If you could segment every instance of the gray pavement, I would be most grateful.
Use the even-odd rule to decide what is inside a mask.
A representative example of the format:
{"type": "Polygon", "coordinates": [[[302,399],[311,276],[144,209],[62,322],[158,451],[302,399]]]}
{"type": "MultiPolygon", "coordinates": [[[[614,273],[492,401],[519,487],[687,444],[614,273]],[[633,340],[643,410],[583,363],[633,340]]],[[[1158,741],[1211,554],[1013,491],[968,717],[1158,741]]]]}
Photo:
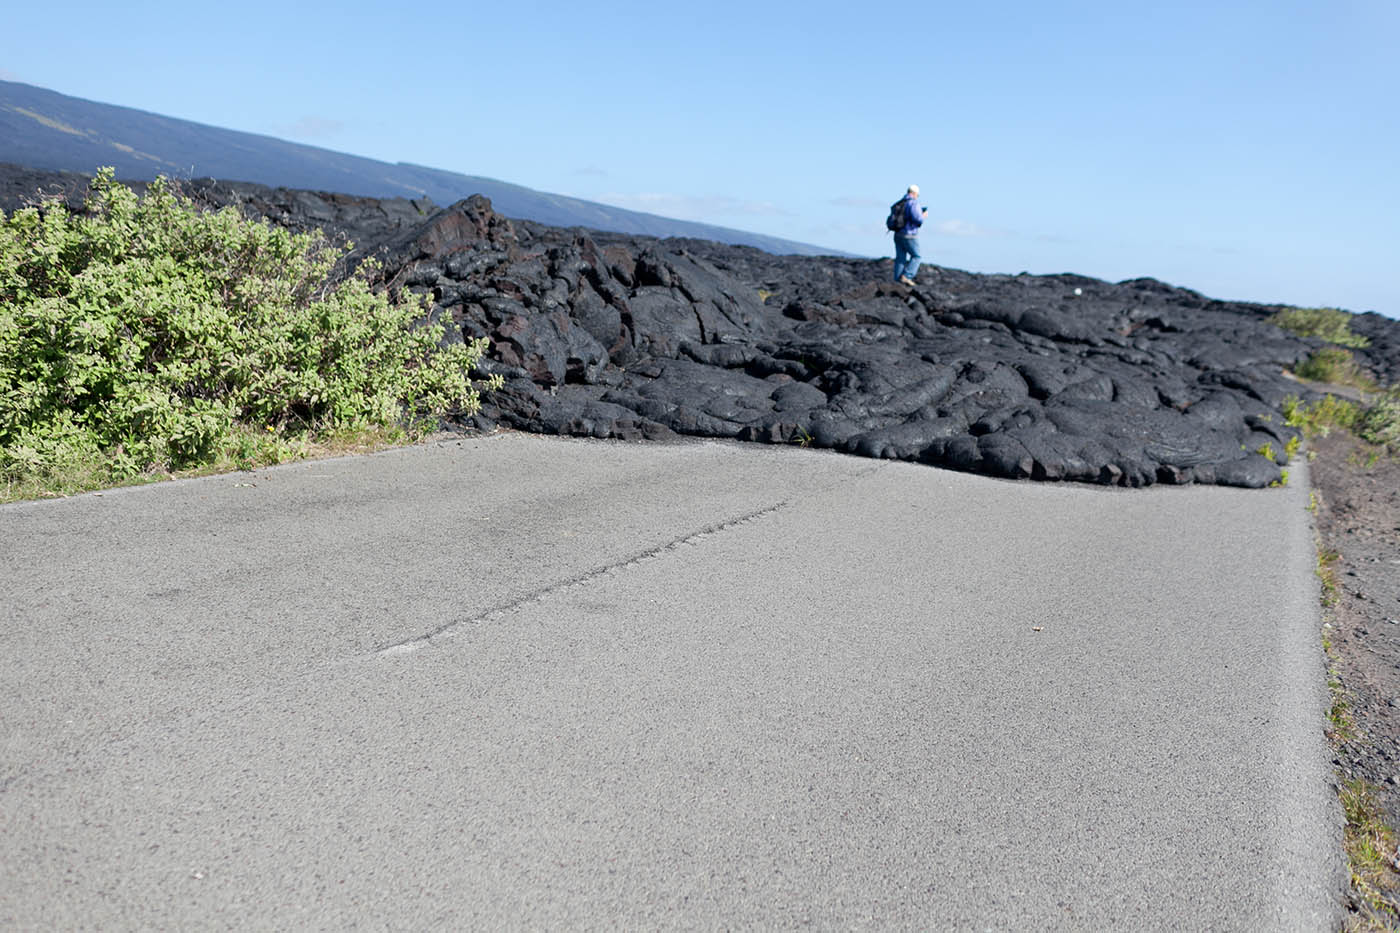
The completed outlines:
{"type": "Polygon", "coordinates": [[[1134,491],[1009,482],[808,450],[713,443],[630,445],[508,434],[0,509],[0,926],[7,928],[829,928],[1330,929],[1340,920],[1340,825],[1322,731],[1326,703],[1305,476],[1284,489],[1158,488],[1134,491]]]}

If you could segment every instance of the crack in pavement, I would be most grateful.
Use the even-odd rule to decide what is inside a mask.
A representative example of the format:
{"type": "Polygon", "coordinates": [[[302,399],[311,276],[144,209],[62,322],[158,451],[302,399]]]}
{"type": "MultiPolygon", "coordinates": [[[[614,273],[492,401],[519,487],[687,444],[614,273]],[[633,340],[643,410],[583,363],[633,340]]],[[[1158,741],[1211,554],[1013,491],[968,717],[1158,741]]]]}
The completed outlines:
{"type": "MultiPolygon", "coordinates": [[[[452,637],[452,632],[465,625],[498,619],[513,610],[575,586],[587,585],[595,579],[656,558],[724,531],[768,517],[803,500],[819,495],[838,485],[857,482],[886,468],[889,464],[877,461],[838,480],[822,484],[797,496],[720,521],[608,564],[546,586],[487,610],[471,618],[451,622],[420,636],[370,649],[369,657],[406,655],[452,637]]],[[[214,722],[263,703],[284,689],[285,683],[281,678],[250,686],[237,697],[223,699],[213,708],[206,708],[187,715],[179,715],[160,723],[159,735],[167,735],[180,731],[195,733],[214,722]]],[[[9,793],[12,787],[24,783],[65,780],[64,770],[50,771],[19,763],[0,779],[0,795],[9,793]]],[[[148,731],[138,731],[110,742],[105,749],[113,753],[135,749],[154,741],[154,734],[148,731]]],[[[340,669],[363,663],[365,647],[361,647],[348,654],[310,664],[316,668],[340,669]]],[[[295,674],[297,680],[305,680],[308,670],[304,667],[295,674]]]]}
{"type": "Polygon", "coordinates": [[[456,630],[464,626],[494,621],[526,605],[538,602],[553,594],[575,587],[585,586],[600,577],[616,573],[631,566],[649,561],[722,532],[766,518],[787,507],[791,501],[782,501],[700,529],[606,565],[594,568],[572,577],[548,585],[489,609],[473,617],[449,622],[425,634],[377,648],[373,653],[381,658],[407,655],[453,637],[456,630]]]}

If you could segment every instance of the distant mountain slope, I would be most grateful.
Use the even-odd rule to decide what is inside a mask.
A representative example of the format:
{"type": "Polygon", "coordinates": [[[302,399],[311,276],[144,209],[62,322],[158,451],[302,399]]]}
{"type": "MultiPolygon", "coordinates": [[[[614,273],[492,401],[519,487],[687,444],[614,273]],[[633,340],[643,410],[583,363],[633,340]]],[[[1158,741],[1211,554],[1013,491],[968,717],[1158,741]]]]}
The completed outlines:
{"type": "Polygon", "coordinates": [[[821,255],[838,253],[816,246],[734,229],[673,219],[539,191],[497,180],[403,163],[394,164],[253,134],[219,128],[118,106],[93,102],[21,83],[0,81],[0,160],[40,169],[91,172],[100,165],[114,165],[120,178],[149,180],[160,173],[179,178],[208,177],[374,197],[428,198],[444,206],[476,193],[487,195],[501,214],[562,227],[579,226],[628,234],[687,237],[756,247],[775,254],[821,255]]]}

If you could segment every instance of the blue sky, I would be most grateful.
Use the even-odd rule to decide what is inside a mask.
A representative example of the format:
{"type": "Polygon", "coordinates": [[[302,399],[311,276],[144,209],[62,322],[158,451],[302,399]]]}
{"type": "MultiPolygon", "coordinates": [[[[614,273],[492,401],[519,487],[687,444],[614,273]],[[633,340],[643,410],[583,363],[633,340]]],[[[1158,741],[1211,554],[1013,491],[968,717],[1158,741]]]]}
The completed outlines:
{"type": "Polygon", "coordinates": [[[921,184],[931,220],[921,243],[926,261],[982,272],[1075,272],[1113,280],[1149,275],[1219,297],[1400,313],[1400,7],[1398,0],[1128,3],[1123,0],[938,2],[873,7],[847,2],[662,4],[654,3],[265,3],[16,4],[0,37],[0,75],[77,96],[391,161],[414,162],[671,216],[743,228],[866,255],[890,254],[883,213],[909,182],[921,184]]]}

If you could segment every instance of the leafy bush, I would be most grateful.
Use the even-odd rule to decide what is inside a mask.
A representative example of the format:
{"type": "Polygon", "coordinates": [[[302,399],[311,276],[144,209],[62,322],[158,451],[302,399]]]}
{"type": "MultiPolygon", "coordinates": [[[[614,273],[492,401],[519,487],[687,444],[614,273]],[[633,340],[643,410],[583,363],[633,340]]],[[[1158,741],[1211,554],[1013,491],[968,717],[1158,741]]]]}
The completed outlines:
{"type": "Polygon", "coordinates": [[[1349,430],[1354,428],[1362,410],[1352,403],[1331,395],[1327,395],[1312,404],[1307,404],[1294,395],[1284,399],[1283,409],[1286,424],[1301,429],[1306,436],[1327,436],[1334,427],[1349,430]]]}
{"type": "Polygon", "coordinates": [[[1283,408],[1287,424],[1301,429],[1307,436],[1326,435],[1334,428],[1350,431],[1364,441],[1389,448],[1393,451],[1400,451],[1400,387],[1393,387],[1368,405],[1360,405],[1328,395],[1310,405],[1293,396],[1285,399],[1283,408]]]}
{"type": "Polygon", "coordinates": [[[1346,349],[1336,346],[1326,346],[1318,350],[1295,368],[1295,373],[1298,377],[1312,381],[1354,386],[1365,389],[1374,389],[1374,383],[1346,349]]]}
{"type": "Polygon", "coordinates": [[[1400,451],[1400,387],[1392,387],[1357,417],[1356,432],[1361,438],[1374,444],[1387,446],[1393,451],[1400,451]]]}
{"type": "Polygon", "coordinates": [[[245,219],[232,208],[215,213],[201,211],[159,179],[140,197],[113,181],[113,170],[101,169],[91,185],[85,211],[74,215],[59,201],[0,217],[0,478],[11,482],[78,469],[112,481],[205,464],[263,434],[311,436],[414,421],[451,412],[470,414],[479,407],[478,390],[500,384],[494,379],[475,386],[469,376],[485,348],[485,340],[442,347],[442,326],[425,324],[421,301],[395,300],[371,290],[366,273],[338,280],[333,275],[345,255],[319,234],[297,234],[245,219]]]}
{"type": "Polygon", "coordinates": [[[1279,312],[1270,319],[1271,323],[1300,336],[1317,337],[1341,346],[1360,348],[1370,345],[1366,337],[1349,332],[1351,314],[1343,310],[1331,308],[1289,308],[1279,312]]]}

